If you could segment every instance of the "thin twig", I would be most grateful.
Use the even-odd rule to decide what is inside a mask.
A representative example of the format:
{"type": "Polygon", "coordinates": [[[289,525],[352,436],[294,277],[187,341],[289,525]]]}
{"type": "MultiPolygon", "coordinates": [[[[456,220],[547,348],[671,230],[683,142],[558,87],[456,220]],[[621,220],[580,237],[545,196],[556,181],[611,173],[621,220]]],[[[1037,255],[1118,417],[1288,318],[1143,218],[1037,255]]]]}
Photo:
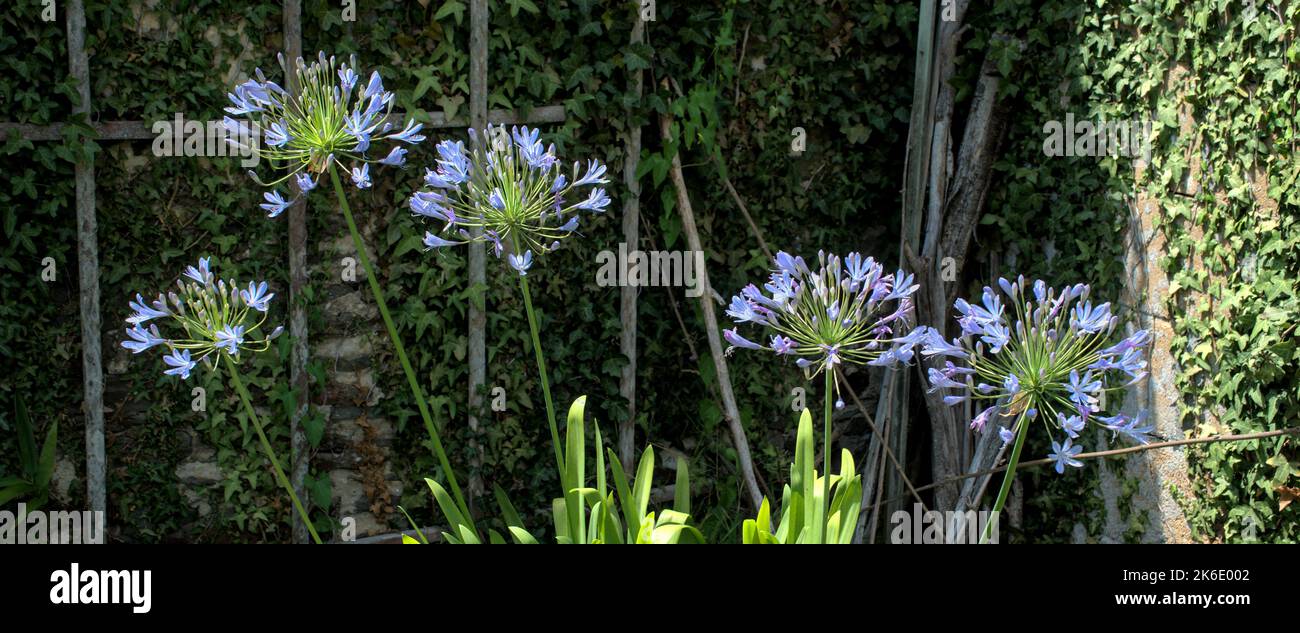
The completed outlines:
{"type": "MultiPolygon", "coordinates": [[[[715,309],[707,296],[701,295],[700,300],[707,341],[713,358],[717,381],[725,417],[730,428],[738,464],[748,492],[752,508],[756,510],[760,507],[763,495],[758,486],[747,439],[732,387],[715,315],[715,309]]],[[[677,196],[677,208],[681,218],[682,229],[691,251],[704,252],[695,220],[686,184],[679,153],[675,153],[671,158],[669,174],[677,196]]],[[[660,114],[660,131],[666,146],[671,142],[671,114],[660,114]]],[[[698,272],[702,283],[709,284],[707,266],[698,272]]]]}
{"type": "MultiPolygon", "coordinates": [[[[1111,457],[1163,448],[1209,443],[1257,440],[1286,435],[1300,435],[1300,426],[1278,430],[1236,435],[1219,435],[1208,437],[1166,441],[1117,449],[1087,453],[1081,453],[1072,457],[1077,460],[1111,457]]],[[[1004,472],[1006,466],[997,467],[952,477],[916,488],[916,491],[924,491],[965,479],[1004,472]]],[[[1018,463],[1017,470],[1053,464],[1054,460],[1047,458],[1018,463]]],[[[880,501],[873,505],[890,502],[903,497],[900,495],[893,498],[880,501]]]]}
{"type": "MultiPolygon", "coordinates": [[[[694,363],[698,361],[699,356],[690,333],[685,324],[673,293],[674,289],[670,286],[664,286],[664,290],[669,298],[670,304],[683,335],[683,339],[687,344],[690,354],[691,359],[694,363]]],[[[645,238],[652,250],[657,251],[659,250],[656,242],[651,231],[651,227],[646,220],[644,215],[641,215],[639,219],[645,230],[645,238]]]]}
{"type": "Polygon", "coordinates": [[[747,207],[739,195],[728,176],[722,173],[721,164],[721,160],[715,151],[713,154],[713,159],[725,186],[735,203],[741,212],[750,229],[767,257],[769,261],[774,259],[774,255],[768,246],[761,232],[749,212],[747,207]]]}
{"type": "Polygon", "coordinates": [[[741,94],[739,84],[740,86],[741,75],[748,44],[749,34],[752,23],[747,23],[743,35],[741,48],[736,67],[736,72],[735,85],[733,97],[733,106],[738,108],[741,94]]]}
{"type": "MultiPolygon", "coordinates": [[[[877,470],[877,476],[875,496],[876,501],[873,505],[866,536],[869,544],[874,544],[881,505],[880,500],[884,490],[884,460],[880,460],[877,470]]],[[[894,420],[892,416],[885,420],[885,432],[877,441],[881,442],[882,448],[888,445],[894,420]]],[[[887,399],[888,405],[892,407],[894,398],[897,390],[891,389],[884,393],[883,397],[887,399]]]]}
{"type": "MultiPolygon", "coordinates": [[[[923,509],[927,509],[924,502],[920,497],[917,490],[907,476],[903,467],[887,445],[882,445],[886,455],[897,471],[899,476],[905,484],[917,502],[922,505],[923,509]]],[[[849,385],[846,377],[839,373],[838,378],[844,390],[849,394],[855,405],[863,414],[874,435],[879,439],[880,433],[867,409],[863,406],[854,390],[849,385]]]]}

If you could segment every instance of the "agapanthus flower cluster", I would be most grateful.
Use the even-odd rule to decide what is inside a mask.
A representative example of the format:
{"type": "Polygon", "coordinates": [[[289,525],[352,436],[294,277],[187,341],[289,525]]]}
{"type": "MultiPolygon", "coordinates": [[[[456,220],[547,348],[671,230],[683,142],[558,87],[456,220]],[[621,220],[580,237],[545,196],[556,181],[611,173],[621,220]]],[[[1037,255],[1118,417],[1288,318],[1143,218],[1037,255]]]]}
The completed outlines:
{"type": "MultiPolygon", "coordinates": [[[[283,54],[277,58],[286,75],[296,73],[300,92],[296,96],[264,76],[260,68],[255,70],[255,77],[240,84],[228,95],[232,105],[225,109],[224,127],[236,137],[242,123],[233,117],[245,118],[257,126],[263,136],[261,145],[250,149],[260,158],[267,160],[279,176],[265,183],[253,170],[249,172],[257,182],[274,189],[265,193],[262,207],[272,217],[278,216],[300,196],[317,186],[320,177],[334,161],[338,161],[355,186],[363,189],[371,186],[370,167],[372,163],[394,166],[404,166],[407,150],[401,144],[417,144],[426,138],[419,133],[423,125],[409,120],[400,130],[389,119],[393,107],[394,93],[385,90],[379,73],[374,70],[363,83],[354,55],[348,63],[340,63],[321,52],[315,62],[308,64],[300,57],[290,69],[283,54]],[[385,141],[396,142],[381,159],[371,147],[385,141]],[[295,193],[288,199],[275,187],[291,179],[295,193]]],[[[236,140],[228,137],[227,142],[239,146],[236,140]]]]}
{"type": "Polygon", "coordinates": [[[412,213],[443,223],[436,231],[427,231],[423,242],[428,248],[438,248],[478,241],[489,243],[498,259],[505,253],[511,267],[525,276],[537,254],[556,250],[561,241],[578,230],[580,211],[602,213],[611,201],[604,188],[606,167],[597,160],[589,160],[585,165],[575,162],[568,176],[555,154],[554,145],[544,146],[536,129],[512,128],[508,135],[504,127],[489,126],[485,132],[469,129],[470,149],[461,141],[446,140],[437,145],[436,169],[426,170],[425,182],[429,189],[415,193],[409,201],[412,213]]]}
{"type": "Polygon", "coordinates": [[[751,323],[766,328],[769,341],[764,345],[748,340],[735,328],[724,331],[724,337],[731,345],[728,354],[736,348],[760,350],[791,357],[811,378],[824,370],[833,371],[840,364],[891,366],[909,362],[924,333],[910,332],[913,309],[912,295],[920,286],[913,284],[913,276],[901,270],[885,275],[883,265],[856,252],[842,258],[819,251],[819,269],[813,272],[802,259],[780,251],[774,259],[775,267],[763,289],[751,284],[733,297],[726,313],[738,324],[751,323]]]}
{"type": "Polygon", "coordinates": [[[265,323],[273,293],[267,293],[268,284],[252,282],[242,289],[235,281],[219,280],[211,271],[209,258],[201,258],[197,267],[189,266],[177,283],[178,288],[149,302],[140,293],[128,305],[134,313],[126,319],[128,339],[121,346],[137,354],[156,347],[166,352],[163,359],[168,368],[163,373],[187,380],[200,361],[212,368],[215,354],[223,353],[237,359],[241,351],[260,352],[267,350],[273,340],[281,334],[283,327],[276,327],[268,336],[257,333],[265,323]]]}
{"type": "MultiPolygon", "coordinates": [[[[1150,333],[1143,329],[1114,342],[1118,318],[1110,313],[1110,303],[1095,305],[1089,300],[1090,288],[1082,283],[1056,290],[1041,280],[1028,284],[1022,276],[1013,283],[1000,278],[998,291],[985,286],[979,305],[960,299],[955,302],[961,335],[947,342],[932,328],[925,328],[922,356],[944,360],[943,366],[928,368],[932,393],[945,389],[943,401],[951,406],[970,401],[976,404],[971,427],[980,431],[994,419],[1042,421],[1053,436],[1063,436],[1062,441],[1053,441],[1052,458],[1059,473],[1067,466],[1082,466],[1075,457],[1082,449],[1074,443],[1089,421],[1136,442],[1147,443],[1154,428],[1145,423],[1145,414],[1104,416],[1102,412],[1103,394],[1121,390],[1143,379],[1148,371],[1143,349],[1150,343],[1150,333]]],[[[1004,444],[1016,438],[1014,430],[998,423],[1004,444]]]]}

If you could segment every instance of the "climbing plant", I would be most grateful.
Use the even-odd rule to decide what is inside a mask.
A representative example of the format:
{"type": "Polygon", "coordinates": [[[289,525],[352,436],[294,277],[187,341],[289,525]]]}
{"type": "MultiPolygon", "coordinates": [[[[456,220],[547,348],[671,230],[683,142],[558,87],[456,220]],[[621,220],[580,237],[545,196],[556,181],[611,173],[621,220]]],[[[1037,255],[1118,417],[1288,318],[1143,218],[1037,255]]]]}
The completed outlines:
{"type": "MultiPolygon", "coordinates": [[[[956,112],[964,112],[986,54],[1004,76],[1007,127],[964,284],[976,288],[999,273],[1085,281],[1105,296],[1119,296],[1128,219],[1139,193],[1159,207],[1171,286],[1172,350],[1185,430],[1191,434],[1280,428],[1300,417],[1297,191],[1297,4],[1283,2],[1002,0],[972,5],[958,57],[956,112]],[[1082,119],[1154,120],[1152,159],[1139,176],[1127,157],[1045,158],[1042,125],[1069,112],[1082,119]]],[[[678,151],[706,250],[714,290],[730,295],[765,269],[765,255],[725,185],[731,182],[769,245],[804,255],[861,250],[895,264],[899,191],[910,107],[917,13],[915,3],[881,0],[658,3],[643,45],[629,45],[634,3],[491,1],[488,108],[565,107],[565,122],[542,127],[564,155],[596,156],[620,174],[627,126],[641,126],[641,249],[686,249],[668,166],[678,151]],[[634,69],[645,72],[644,98],[630,97],[627,78],[634,69]],[[657,133],[664,112],[677,122],[667,143],[657,133]]],[[[13,469],[10,418],[17,394],[24,394],[39,436],[57,420],[60,457],[73,471],[67,504],[81,504],[80,361],[72,165],[78,155],[96,156],[105,356],[111,539],[122,540],[286,541],[288,513],[233,396],[218,379],[205,379],[207,409],[194,412],[188,387],[157,379],[157,368],[125,361],[119,327],[129,294],[167,282],[178,263],[208,251],[233,275],[267,278],[288,298],[285,225],[266,219],[235,158],[153,157],[149,143],[92,140],[87,119],[74,118],[62,23],[40,21],[40,0],[19,0],[0,16],[0,119],[36,124],[72,121],[59,142],[0,138],[0,352],[13,369],[0,378],[0,477],[13,469]],[[212,494],[193,499],[176,472],[197,443],[210,448],[222,474],[212,494]],[[47,257],[58,274],[45,281],[47,257]]],[[[371,227],[386,294],[457,466],[472,470],[471,439],[485,448],[474,473],[505,489],[519,508],[546,508],[555,482],[535,377],[512,368],[530,362],[522,307],[509,276],[489,267],[486,289],[468,286],[463,252],[424,253],[405,202],[433,157],[428,142],[407,156],[410,167],[351,200],[361,223],[371,227]],[[504,411],[481,411],[478,434],[467,428],[466,323],[470,302],[489,301],[487,384],[507,393],[504,411]]],[[[282,42],[279,1],[86,2],[94,120],[218,119],[227,88],[257,65],[270,70],[282,42]]],[[[710,542],[734,541],[748,509],[720,405],[697,300],[674,288],[643,288],[640,297],[637,434],[670,464],[679,455],[691,460],[694,519],[710,542]]],[[[304,50],[358,55],[397,92],[397,109],[464,119],[468,115],[469,9],[465,0],[370,0],[346,21],[336,1],[303,0],[304,50]]],[[[584,396],[606,439],[627,412],[618,392],[619,289],[596,285],[597,253],[618,248],[624,187],[615,177],[609,214],[583,225],[585,236],[544,260],[545,278],[533,287],[557,403],[584,396]]],[[[1299,487],[1294,440],[1275,439],[1188,449],[1194,493],[1183,503],[1201,539],[1293,541],[1300,537],[1295,507],[1282,508],[1283,489],[1299,487]]],[[[795,450],[795,389],[815,390],[770,358],[731,365],[740,413],[761,479],[777,491],[795,450]]],[[[1023,534],[1035,540],[1094,538],[1103,531],[1099,468],[1067,476],[1025,474],[1023,534]]],[[[382,396],[374,409],[396,423],[392,464],[416,523],[433,523],[433,501],[419,481],[438,474],[397,363],[378,345],[371,360],[382,396]]],[[[336,277],[333,243],[346,234],[326,196],[309,200],[309,323],[315,333],[337,326],[321,308],[336,277]]],[[[288,414],[295,403],[286,375],[287,346],[252,362],[247,376],[274,442],[287,446],[288,414]]],[[[322,403],[330,368],[316,360],[306,433],[314,446],[326,432],[322,403]]],[[[333,527],[329,473],[314,469],[308,479],[321,527],[333,527]]],[[[1128,513],[1124,538],[1139,539],[1152,518],[1128,513]]],[[[848,378],[871,405],[876,381],[863,371],[848,378]]],[[[1123,496],[1137,487],[1112,463],[1123,496]]],[[[432,140],[463,135],[461,130],[439,130],[432,140]]]]}

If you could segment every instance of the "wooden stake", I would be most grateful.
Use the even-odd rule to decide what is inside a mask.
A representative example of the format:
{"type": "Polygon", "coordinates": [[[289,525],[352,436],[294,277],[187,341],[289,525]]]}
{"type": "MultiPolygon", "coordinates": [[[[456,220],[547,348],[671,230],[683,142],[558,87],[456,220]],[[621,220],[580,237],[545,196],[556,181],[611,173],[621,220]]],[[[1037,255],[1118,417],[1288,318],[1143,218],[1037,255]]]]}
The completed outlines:
{"type": "MultiPolygon", "coordinates": [[[[306,226],[306,201],[304,196],[288,208],[288,253],[290,276],[289,307],[289,333],[292,341],[290,371],[290,379],[296,400],[296,407],[290,420],[291,454],[288,474],[292,488],[310,514],[313,500],[304,487],[310,464],[310,448],[302,424],[310,403],[309,376],[307,369],[310,354],[307,318],[303,294],[309,278],[306,254],[307,231],[306,226]]],[[[301,0],[285,0],[283,16],[284,46],[285,56],[291,62],[301,56],[301,0]]],[[[306,544],[311,540],[307,527],[301,517],[295,514],[293,518],[292,539],[294,543],[306,544]]],[[[287,90],[296,94],[299,90],[296,73],[286,73],[287,90]]]]}
{"type": "MultiPolygon", "coordinates": [[[[468,279],[470,287],[480,290],[477,301],[472,296],[468,314],[469,406],[470,447],[472,455],[472,467],[468,483],[468,503],[473,511],[477,496],[485,489],[478,469],[482,462],[482,448],[478,443],[479,423],[477,415],[482,405],[481,393],[486,382],[485,308],[482,304],[486,293],[485,245],[476,239],[469,246],[468,267],[468,279]]],[[[470,125],[482,135],[488,121],[487,102],[488,9],[486,0],[471,0],[470,41],[471,54],[470,67],[470,125]]],[[[473,233],[477,236],[481,229],[474,229],[473,233]]]]}
{"type": "MultiPolygon", "coordinates": [[[[101,512],[106,511],[106,472],[103,407],[103,377],[101,357],[101,330],[94,164],[93,159],[77,162],[75,168],[75,194],[78,234],[78,259],[83,365],[87,497],[92,511],[101,512]]],[[[85,16],[82,0],[70,0],[67,7],[67,29],[70,72],[77,84],[79,102],[73,109],[73,113],[90,115],[91,109],[88,61],[84,46],[85,16]]]]}
{"type": "MultiPolygon", "coordinates": [[[[617,441],[619,458],[626,469],[634,468],[635,444],[637,348],[637,301],[639,288],[628,284],[620,289],[620,349],[627,361],[620,376],[620,395],[627,401],[627,415],[619,424],[617,441]]],[[[623,240],[629,250],[637,249],[639,244],[639,206],[640,186],[636,176],[641,148],[641,126],[633,123],[634,113],[630,106],[626,111],[625,156],[623,174],[627,195],[624,201],[622,222],[623,240]]],[[[629,91],[639,104],[643,89],[643,71],[637,70],[629,77],[629,91]]],[[[629,42],[635,46],[644,41],[645,23],[636,16],[629,42]]]]}

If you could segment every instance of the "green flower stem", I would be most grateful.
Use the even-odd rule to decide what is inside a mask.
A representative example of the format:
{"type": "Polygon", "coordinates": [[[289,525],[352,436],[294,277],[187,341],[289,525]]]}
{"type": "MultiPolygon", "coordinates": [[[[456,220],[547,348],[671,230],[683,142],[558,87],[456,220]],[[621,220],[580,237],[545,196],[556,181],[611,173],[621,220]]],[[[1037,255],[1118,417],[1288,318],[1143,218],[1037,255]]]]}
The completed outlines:
{"type": "Polygon", "coordinates": [[[561,447],[550,390],[549,379],[545,361],[541,346],[539,334],[539,328],[532,302],[529,284],[526,275],[519,276],[521,291],[523,295],[527,318],[529,322],[532,345],[540,375],[545,407],[559,476],[563,482],[565,470],[561,447]]]}
{"type": "Polygon", "coordinates": [[[831,433],[833,408],[832,403],[834,388],[834,377],[833,368],[826,368],[825,373],[823,459],[823,475],[824,479],[822,505],[822,543],[829,543],[829,528],[831,448],[831,433]]]}
{"type": "Polygon", "coordinates": [[[220,355],[225,358],[232,381],[244,405],[257,433],[264,451],[269,459],[280,482],[287,492],[316,544],[323,544],[312,522],[284,473],[264,431],[260,418],[252,406],[250,397],[240,377],[237,366],[228,354],[222,353],[220,355]]]}
{"type": "Polygon", "coordinates": [[[984,545],[991,536],[993,526],[997,521],[1004,506],[1012,483],[1029,426],[1030,421],[1026,418],[1025,413],[1021,413],[1017,423],[1020,427],[1012,451],[1011,457],[992,511],[992,515],[986,525],[979,543],[984,545]]]}
{"type": "Polygon", "coordinates": [[[385,302],[382,290],[377,280],[367,256],[365,247],[354,220],[339,177],[335,163],[331,161],[329,170],[339,204],[345,218],[361,263],[366,272],[369,284],[397,355],[415,399],[425,427],[431,440],[435,455],[446,476],[458,507],[472,529],[477,530],[442,444],[433,422],[423,393],[385,302]]]}

